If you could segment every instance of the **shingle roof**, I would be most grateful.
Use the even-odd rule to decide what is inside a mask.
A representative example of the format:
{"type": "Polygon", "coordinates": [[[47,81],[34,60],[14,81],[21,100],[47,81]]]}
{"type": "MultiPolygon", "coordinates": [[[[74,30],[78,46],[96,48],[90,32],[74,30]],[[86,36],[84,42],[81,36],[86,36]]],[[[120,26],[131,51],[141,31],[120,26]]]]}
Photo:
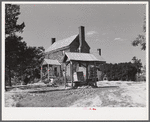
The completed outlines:
{"type": "Polygon", "coordinates": [[[93,53],[95,54],[93,54],[98,60],[106,62],[104,58],[98,54],[93,53]]]}
{"type": "Polygon", "coordinates": [[[48,64],[55,65],[61,65],[58,61],[58,60],[45,59],[44,60],[44,61],[42,65],[48,64]]]}
{"type": "MultiPolygon", "coordinates": [[[[65,56],[67,56],[69,62],[70,60],[79,61],[92,61],[105,62],[103,58],[101,56],[97,57],[92,54],[86,53],[73,53],[67,52],[66,51],[65,56]]],[[[65,62],[65,60],[62,61],[65,62]]]]}
{"type": "Polygon", "coordinates": [[[45,52],[47,52],[58,49],[64,47],[69,46],[72,42],[78,35],[73,35],[75,36],[72,36],[68,38],[61,40],[57,41],[50,46],[45,52]]]}

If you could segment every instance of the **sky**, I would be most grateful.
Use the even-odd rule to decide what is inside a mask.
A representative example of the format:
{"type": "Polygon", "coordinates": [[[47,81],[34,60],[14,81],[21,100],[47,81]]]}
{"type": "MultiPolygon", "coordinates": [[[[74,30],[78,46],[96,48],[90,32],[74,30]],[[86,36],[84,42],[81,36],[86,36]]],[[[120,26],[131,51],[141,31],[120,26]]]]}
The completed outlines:
{"type": "Polygon", "coordinates": [[[74,35],[77,35],[79,32],[78,26],[85,26],[85,39],[91,48],[90,51],[92,53],[98,53],[96,49],[101,48],[102,52],[102,56],[106,61],[108,63],[113,63],[128,62],[132,61],[133,56],[135,56],[139,59],[141,59],[143,65],[147,64],[146,63],[146,51],[141,51],[140,47],[134,47],[131,43],[138,35],[143,33],[143,26],[144,14],[146,10],[146,5],[140,4],[20,4],[20,10],[21,14],[19,15],[18,24],[24,22],[25,22],[25,26],[24,31],[21,35],[28,46],[43,46],[46,50],[51,44],[51,38],[56,38],[56,41],[64,39],[74,35]]]}

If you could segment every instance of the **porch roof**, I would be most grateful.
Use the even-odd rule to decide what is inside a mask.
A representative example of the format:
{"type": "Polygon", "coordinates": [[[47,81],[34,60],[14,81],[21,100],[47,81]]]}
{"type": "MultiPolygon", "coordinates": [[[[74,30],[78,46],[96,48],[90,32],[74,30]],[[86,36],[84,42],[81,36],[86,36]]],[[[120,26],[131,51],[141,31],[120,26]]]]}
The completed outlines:
{"type": "Polygon", "coordinates": [[[52,65],[62,65],[57,61],[59,60],[46,59],[45,58],[42,64],[43,65],[49,64],[52,65]]]}
{"type": "Polygon", "coordinates": [[[78,53],[66,52],[64,58],[63,57],[63,62],[70,61],[81,61],[85,62],[83,61],[88,62],[104,62],[102,63],[106,62],[103,58],[102,56],[94,56],[93,54],[87,53],[78,53]]]}

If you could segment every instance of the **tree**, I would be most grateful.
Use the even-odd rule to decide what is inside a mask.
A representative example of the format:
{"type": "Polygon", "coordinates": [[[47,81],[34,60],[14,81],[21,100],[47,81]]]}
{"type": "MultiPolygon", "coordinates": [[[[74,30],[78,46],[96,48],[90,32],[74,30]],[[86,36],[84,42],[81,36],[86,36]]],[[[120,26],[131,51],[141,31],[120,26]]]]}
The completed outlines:
{"type": "Polygon", "coordinates": [[[26,85],[29,81],[34,79],[35,78],[40,78],[40,64],[41,64],[43,60],[45,55],[44,53],[45,49],[42,47],[34,47],[28,46],[25,51],[20,52],[20,55],[23,55],[19,58],[21,59],[18,59],[20,65],[18,67],[18,71],[20,71],[20,76],[22,76],[22,81],[26,81],[25,82],[24,84],[26,85]],[[28,78],[29,77],[31,78],[28,78]],[[29,80],[26,80],[27,79],[29,80]]]}
{"type": "Polygon", "coordinates": [[[5,35],[9,34],[7,35],[10,35],[8,36],[13,35],[17,32],[23,32],[23,28],[25,27],[24,21],[23,23],[19,25],[20,24],[17,24],[18,17],[20,14],[20,6],[18,5],[9,4],[5,4],[5,35]]]}
{"type": "Polygon", "coordinates": [[[133,63],[137,70],[138,75],[138,77],[140,72],[141,74],[142,62],[141,64],[141,59],[137,59],[134,55],[133,59],[132,57],[133,63]]]}
{"type": "Polygon", "coordinates": [[[132,45],[135,46],[141,45],[141,50],[145,50],[146,48],[146,16],[144,16],[144,20],[143,29],[143,33],[145,34],[139,34],[137,38],[132,42],[132,45]]]}
{"type": "Polygon", "coordinates": [[[23,71],[23,72],[25,75],[29,75],[33,78],[32,79],[36,78],[40,78],[40,67],[41,69],[40,65],[42,62],[45,56],[45,52],[44,54],[45,49],[42,47],[31,47],[29,46],[26,51],[24,55],[22,56],[26,58],[24,59],[25,63],[23,65],[23,67],[25,67],[23,71]]]}
{"type": "Polygon", "coordinates": [[[22,45],[24,48],[25,44],[26,43],[22,42],[21,43],[22,37],[18,36],[16,36],[16,32],[23,32],[23,30],[25,26],[24,21],[21,25],[17,24],[18,17],[20,14],[20,6],[18,5],[6,4],[5,7],[5,49],[6,47],[5,53],[5,57],[6,61],[5,66],[5,77],[9,76],[8,77],[8,81],[9,81],[8,83],[10,87],[11,85],[11,76],[14,71],[17,66],[18,53],[19,49],[21,49],[22,45]]]}
{"type": "Polygon", "coordinates": [[[6,10],[5,17],[5,58],[5,77],[6,81],[10,81],[8,83],[9,86],[11,86],[11,79],[14,75],[15,76],[26,82],[26,84],[28,83],[30,78],[34,78],[34,77],[39,78],[40,70],[40,65],[43,60],[45,55],[44,53],[45,49],[42,47],[35,47],[27,46],[26,42],[21,40],[24,39],[20,36],[18,36],[17,37],[16,32],[20,32],[22,33],[25,26],[24,21],[22,24],[18,25],[17,23],[18,17],[20,14],[20,6],[18,5],[6,4],[5,9],[6,10]],[[28,78],[26,77],[30,76],[32,77],[28,78]]]}
{"type": "Polygon", "coordinates": [[[145,74],[146,76],[146,65],[144,65],[143,68],[142,72],[144,76],[145,74]]]}
{"type": "Polygon", "coordinates": [[[26,46],[26,43],[25,42],[21,42],[21,40],[22,38],[15,35],[14,36],[10,36],[6,37],[5,42],[5,73],[8,78],[8,80],[6,77],[6,80],[10,81],[8,83],[8,85],[12,86],[11,85],[11,78],[17,70],[18,68],[19,63],[18,61],[20,57],[19,52],[23,50],[25,50],[26,46]]]}
{"type": "Polygon", "coordinates": [[[112,63],[108,64],[108,63],[100,65],[99,68],[102,72],[102,80],[105,75],[106,75],[108,80],[110,81],[114,80],[112,81],[119,81],[117,80],[126,81],[131,81],[129,80],[135,81],[135,77],[137,72],[137,69],[133,63],[129,62],[127,64],[127,62],[125,63],[111,64],[112,63]]]}

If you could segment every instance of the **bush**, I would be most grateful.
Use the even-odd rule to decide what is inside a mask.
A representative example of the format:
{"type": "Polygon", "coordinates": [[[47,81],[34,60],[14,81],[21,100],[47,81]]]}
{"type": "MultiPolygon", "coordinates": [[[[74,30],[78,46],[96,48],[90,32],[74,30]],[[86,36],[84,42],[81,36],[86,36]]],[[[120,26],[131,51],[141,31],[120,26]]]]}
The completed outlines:
{"type": "Polygon", "coordinates": [[[11,81],[12,85],[21,85],[21,80],[17,77],[13,77],[15,78],[11,78],[11,81]]]}
{"type": "Polygon", "coordinates": [[[54,82],[58,85],[63,85],[64,83],[64,78],[63,77],[59,77],[55,79],[54,78],[54,82]]]}
{"type": "Polygon", "coordinates": [[[137,81],[146,81],[146,76],[142,75],[141,75],[137,77],[136,80],[137,81]]]}
{"type": "Polygon", "coordinates": [[[51,81],[50,80],[49,81],[47,77],[46,79],[42,80],[45,84],[47,84],[51,81]]]}

